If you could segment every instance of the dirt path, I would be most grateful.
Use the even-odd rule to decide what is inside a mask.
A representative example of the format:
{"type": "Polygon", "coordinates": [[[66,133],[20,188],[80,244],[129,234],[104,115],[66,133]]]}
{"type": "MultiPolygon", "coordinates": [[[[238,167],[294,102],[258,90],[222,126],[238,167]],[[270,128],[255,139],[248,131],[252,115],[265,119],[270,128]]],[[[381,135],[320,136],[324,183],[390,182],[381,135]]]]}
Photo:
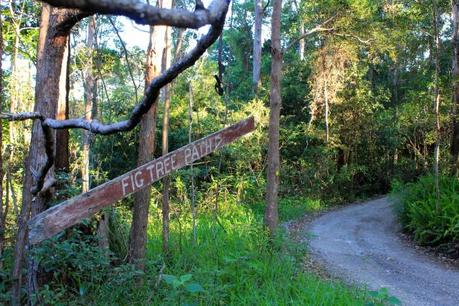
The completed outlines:
{"type": "Polygon", "coordinates": [[[307,227],[307,231],[312,235],[310,243],[311,252],[314,258],[322,263],[331,274],[344,279],[349,282],[368,285],[370,289],[376,290],[382,287],[388,288],[391,294],[396,296],[406,305],[459,305],[459,271],[436,261],[409,246],[400,239],[398,234],[399,226],[392,210],[391,205],[386,197],[361,204],[352,206],[323,215],[314,221],[307,227]]]}

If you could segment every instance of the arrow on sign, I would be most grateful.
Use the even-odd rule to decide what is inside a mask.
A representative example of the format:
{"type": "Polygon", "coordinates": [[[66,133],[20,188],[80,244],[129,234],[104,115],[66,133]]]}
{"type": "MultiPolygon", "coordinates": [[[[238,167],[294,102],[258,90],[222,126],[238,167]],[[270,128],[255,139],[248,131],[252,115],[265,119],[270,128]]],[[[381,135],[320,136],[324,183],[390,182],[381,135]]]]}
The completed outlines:
{"type": "Polygon", "coordinates": [[[204,157],[223,146],[232,142],[255,129],[254,117],[251,117],[238,123],[178,149],[166,155],[145,164],[137,168],[99,186],[87,192],[72,198],[45,211],[39,214],[29,221],[29,243],[36,244],[83,220],[93,215],[105,207],[133,193],[150,185],[168,175],[172,172],[185,166],[190,165],[195,161],[204,157]]]}

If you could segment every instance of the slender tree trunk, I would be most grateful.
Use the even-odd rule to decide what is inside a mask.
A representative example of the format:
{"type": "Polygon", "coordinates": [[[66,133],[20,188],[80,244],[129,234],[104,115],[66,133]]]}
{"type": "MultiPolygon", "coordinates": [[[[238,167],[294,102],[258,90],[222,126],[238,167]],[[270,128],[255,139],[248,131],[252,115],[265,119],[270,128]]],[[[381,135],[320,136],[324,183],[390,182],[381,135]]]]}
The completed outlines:
{"type": "MultiPolygon", "coordinates": [[[[397,58],[393,69],[392,90],[392,100],[394,108],[394,126],[398,120],[399,95],[399,65],[398,60],[397,58]]],[[[398,148],[396,147],[393,152],[393,172],[396,164],[397,166],[399,157],[398,148]]]]}
{"type": "Polygon", "coordinates": [[[453,0],[452,3],[453,36],[452,40],[453,50],[452,72],[453,88],[453,98],[452,121],[452,127],[453,133],[451,143],[451,173],[456,176],[458,174],[459,143],[459,75],[459,9],[459,1],[453,0]]]}
{"type": "MultiPolygon", "coordinates": [[[[147,230],[149,210],[151,194],[151,187],[147,187],[135,194],[134,197],[133,218],[130,233],[129,256],[129,261],[137,266],[138,269],[144,270],[145,266],[144,264],[147,236],[147,230]]],[[[147,53],[145,84],[146,88],[154,78],[160,74],[162,63],[162,57],[165,47],[166,27],[156,27],[150,29],[150,41],[147,53]]],[[[142,165],[153,158],[155,147],[155,142],[157,105],[156,102],[146,115],[143,116],[140,126],[138,165],[142,165]]],[[[171,0],[162,2],[162,7],[171,7],[171,0]]]]}
{"type": "MultiPolygon", "coordinates": [[[[95,96],[94,95],[96,86],[95,77],[93,71],[93,55],[95,47],[96,23],[95,16],[91,16],[89,20],[87,31],[87,39],[86,44],[87,52],[89,53],[84,84],[85,113],[84,114],[85,119],[89,121],[92,120],[92,110],[95,96]]],[[[83,154],[82,169],[82,192],[87,192],[90,188],[90,177],[89,173],[90,163],[90,151],[91,133],[85,130],[83,133],[83,149],[82,156],[83,154]]]]}
{"type": "MultiPolygon", "coordinates": [[[[299,33],[299,37],[303,37],[305,33],[305,25],[302,15],[301,17],[300,7],[297,0],[294,0],[293,4],[294,3],[297,14],[299,16],[300,20],[299,33]]],[[[304,59],[305,43],[305,39],[300,39],[298,49],[298,54],[301,61],[305,60],[304,59]]]]}
{"type": "MultiPolygon", "coordinates": [[[[11,60],[11,73],[12,71],[11,80],[11,84],[10,89],[11,87],[10,102],[10,112],[14,113],[17,111],[19,95],[19,87],[18,85],[19,79],[17,66],[18,62],[18,56],[20,37],[20,32],[22,13],[18,16],[14,16],[13,19],[17,19],[13,21],[14,29],[14,35],[13,54],[11,60]]],[[[16,131],[15,127],[14,122],[9,122],[9,131],[10,143],[14,144],[16,140],[16,131]]]]}
{"type": "Polygon", "coordinates": [[[325,120],[326,138],[326,143],[328,146],[329,142],[329,101],[328,88],[328,84],[326,80],[324,82],[324,92],[325,110],[325,120]]]}
{"type": "Polygon", "coordinates": [[[278,223],[278,197],[280,178],[279,133],[279,127],[281,104],[281,93],[282,61],[282,51],[280,41],[280,24],[282,5],[282,0],[274,0],[273,4],[272,21],[272,32],[271,36],[272,50],[272,59],[271,78],[270,101],[269,136],[267,164],[267,177],[266,200],[266,208],[264,221],[270,232],[271,236],[275,234],[278,223]]]}
{"type": "Polygon", "coordinates": [[[262,25],[263,15],[262,0],[254,0],[255,8],[255,24],[253,46],[253,86],[255,94],[256,94],[260,85],[261,73],[261,68],[262,40],[262,25]]]}
{"type": "MultiPolygon", "coordinates": [[[[195,187],[194,170],[194,166],[192,162],[190,166],[191,174],[191,200],[192,220],[193,242],[195,245],[197,241],[197,229],[196,225],[197,213],[195,197],[195,187]]],[[[192,84],[190,81],[189,86],[189,105],[188,112],[189,124],[188,139],[188,143],[191,143],[193,140],[193,104],[193,91],[192,84]]]]}
{"type": "MultiPolygon", "coordinates": [[[[169,200],[170,178],[168,175],[163,180],[162,208],[163,228],[162,234],[163,238],[163,252],[166,257],[169,253],[169,229],[170,213],[169,200]]],[[[169,144],[168,140],[169,132],[170,108],[171,98],[171,86],[170,84],[164,87],[164,113],[163,118],[162,141],[162,155],[166,155],[169,150],[169,144]]],[[[165,48],[163,52],[162,71],[164,71],[169,68],[171,61],[171,28],[167,26],[165,36],[165,48]]]]}
{"type": "Polygon", "coordinates": [[[435,92],[434,110],[436,121],[435,127],[436,133],[436,138],[434,154],[434,174],[435,178],[436,200],[436,208],[437,212],[440,212],[440,193],[439,174],[440,142],[441,135],[440,116],[440,105],[441,101],[440,82],[440,53],[441,45],[439,31],[440,22],[440,18],[438,10],[438,5],[437,0],[433,0],[433,24],[435,44],[435,81],[434,79],[435,85],[434,94],[435,92]]]}
{"type": "MultiPolygon", "coordinates": [[[[3,254],[5,235],[5,228],[6,212],[7,214],[6,208],[4,211],[3,202],[3,179],[0,183],[0,269],[3,268],[3,254]]],[[[3,111],[3,71],[2,67],[3,45],[3,38],[2,31],[3,27],[2,16],[0,16],[0,112],[3,111]]],[[[3,178],[3,131],[2,133],[3,127],[2,120],[0,120],[0,178],[3,178]]]]}
{"type": "MultiPolygon", "coordinates": [[[[305,45],[305,40],[303,39],[302,38],[299,42],[299,56],[301,61],[305,60],[304,59],[305,45]]],[[[300,37],[303,37],[305,33],[305,24],[303,20],[301,20],[300,23],[300,37]]]]}
{"type": "MultiPolygon", "coordinates": [[[[61,78],[60,73],[65,60],[64,56],[67,48],[67,42],[70,31],[68,28],[58,28],[58,25],[72,17],[75,11],[64,9],[52,8],[48,5],[43,5],[40,27],[40,32],[38,48],[35,99],[35,111],[41,113],[44,117],[55,118],[60,94],[61,86],[59,86],[61,78]]],[[[35,184],[33,177],[33,173],[37,173],[44,163],[46,155],[43,140],[43,131],[39,123],[35,122],[33,125],[31,142],[29,152],[25,165],[25,175],[23,187],[23,201],[20,215],[18,221],[18,230],[16,244],[14,254],[15,261],[12,271],[13,287],[12,292],[12,305],[19,305],[21,302],[22,270],[27,240],[27,222],[32,215],[32,217],[44,210],[50,197],[50,192],[42,193],[33,198],[31,191],[32,185],[35,184]]],[[[47,178],[48,179],[52,176],[54,169],[50,169],[47,178]]]]}

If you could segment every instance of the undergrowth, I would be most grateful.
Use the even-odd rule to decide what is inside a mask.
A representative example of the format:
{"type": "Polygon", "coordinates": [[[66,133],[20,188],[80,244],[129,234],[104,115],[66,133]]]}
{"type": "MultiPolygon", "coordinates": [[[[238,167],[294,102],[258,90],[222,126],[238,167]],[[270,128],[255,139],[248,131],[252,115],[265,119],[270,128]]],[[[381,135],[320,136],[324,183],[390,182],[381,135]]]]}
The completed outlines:
{"type": "MultiPolygon", "coordinates": [[[[280,232],[276,239],[270,240],[262,224],[263,217],[261,204],[244,205],[235,199],[225,197],[224,203],[219,203],[218,213],[210,206],[198,208],[196,242],[194,238],[189,205],[174,203],[177,208],[172,215],[171,225],[170,254],[166,259],[162,254],[160,210],[156,207],[151,213],[148,235],[146,270],[145,274],[136,270],[133,265],[123,264],[119,255],[101,250],[94,240],[75,230],[68,239],[56,238],[49,240],[34,251],[47,280],[40,293],[43,304],[50,305],[387,305],[392,304],[385,296],[375,295],[359,289],[350,287],[336,281],[324,280],[301,268],[306,251],[303,246],[290,242],[285,233],[280,232]]],[[[306,212],[320,209],[320,202],[294,198],[280,200],[281,221],[301,216],[306,212]]],[[[118,211],[119,223],[123,219],[118,211]]]]}
{"type": "Polygon", "coordinates": [[[406,230],[412,234],[416,242],[422,245],[436,247],[441,251],[455,257],[459,257],[459,182],[457,178],[444,176],[440,178],[440,193],[439,206],[437,211],[435,185],[435,181],[433,176],[420,177],[422,178],[413,183],[403,184],[399,182],[394,182],[392,194],[396,197],[397,201],[396,209],[400,217],[401,222],[406,230]]]}

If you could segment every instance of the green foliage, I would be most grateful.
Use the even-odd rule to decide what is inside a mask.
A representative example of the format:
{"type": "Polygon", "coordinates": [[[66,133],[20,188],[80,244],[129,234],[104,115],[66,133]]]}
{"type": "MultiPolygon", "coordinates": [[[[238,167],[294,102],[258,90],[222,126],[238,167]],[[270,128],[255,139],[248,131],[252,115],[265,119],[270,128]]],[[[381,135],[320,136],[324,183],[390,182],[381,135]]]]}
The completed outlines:
{"type": "Polygon", "coordinates": [[[436,208],[436,202],[435,181],[433,176],[420,177],[416,182],[404,184],[396,181],[393,185],[393,194],[398,199],[396,208],[399,214],[400,219],[406,230],[412,233],[416,241],[423,245],[440,247],[442,250],[455,256],[459,256],[459,251],[457,247],[459,240],[459,183],[457,178],[444,176],[440,178],[440,200],[439,202],[440,208],[438,212],[436,208]]]}
{"type": "Polygon", "coordinates": [[[369,296],[370,296],[375,299],[374,300],[374,301],[367,303],[366,306],[383,305],[393,305],[393,306],[402,304],[400,300],[394,296],[391,296],[387,288],[381,288],[377,291],[369,291],[369,296]]]}
{"type": "MultiPolygon", "coordinates": [[[[288,304],[305,305],[318,302],[323,305],[349,304],[363,305],[372,298],[366,296],[364,292],[349,288],[337,282],[324,281],[300,269],[299,265],[304,255],[304,248],[289,242],[285,236],[281,236],[271,244],[262,224],[262,215],[245,205],[237,204],[234,199],[228,197],[226,201],[219,203],[218,222],[212,212],[201,211],[198,223],[198,241],[193,243],[189,206],[183,203],[174,203],[174,206],[183,206],[181,212],[173,218],[171,225],[171,257],[164,263],[160,256],[161,240],[159,210],[153,212],[149,229],[149,239],[147,269],[144,280],[144,285],[139,287],[129,279],[121,279],[118,289],[103,283],[83,297],[75,295],[71,303],[80,304],[91,303],[109,305],[114,304],[126,304],[140,300],[140,304],[199,305],[216,305],[220,304],[231,305],[281,305],[288,304]]],[[[286,204],[294,208],[285,215],[298,214],[298,204],[286,204]]],[[[291,203],[292,199],[285,202],[291,203]]]]}

